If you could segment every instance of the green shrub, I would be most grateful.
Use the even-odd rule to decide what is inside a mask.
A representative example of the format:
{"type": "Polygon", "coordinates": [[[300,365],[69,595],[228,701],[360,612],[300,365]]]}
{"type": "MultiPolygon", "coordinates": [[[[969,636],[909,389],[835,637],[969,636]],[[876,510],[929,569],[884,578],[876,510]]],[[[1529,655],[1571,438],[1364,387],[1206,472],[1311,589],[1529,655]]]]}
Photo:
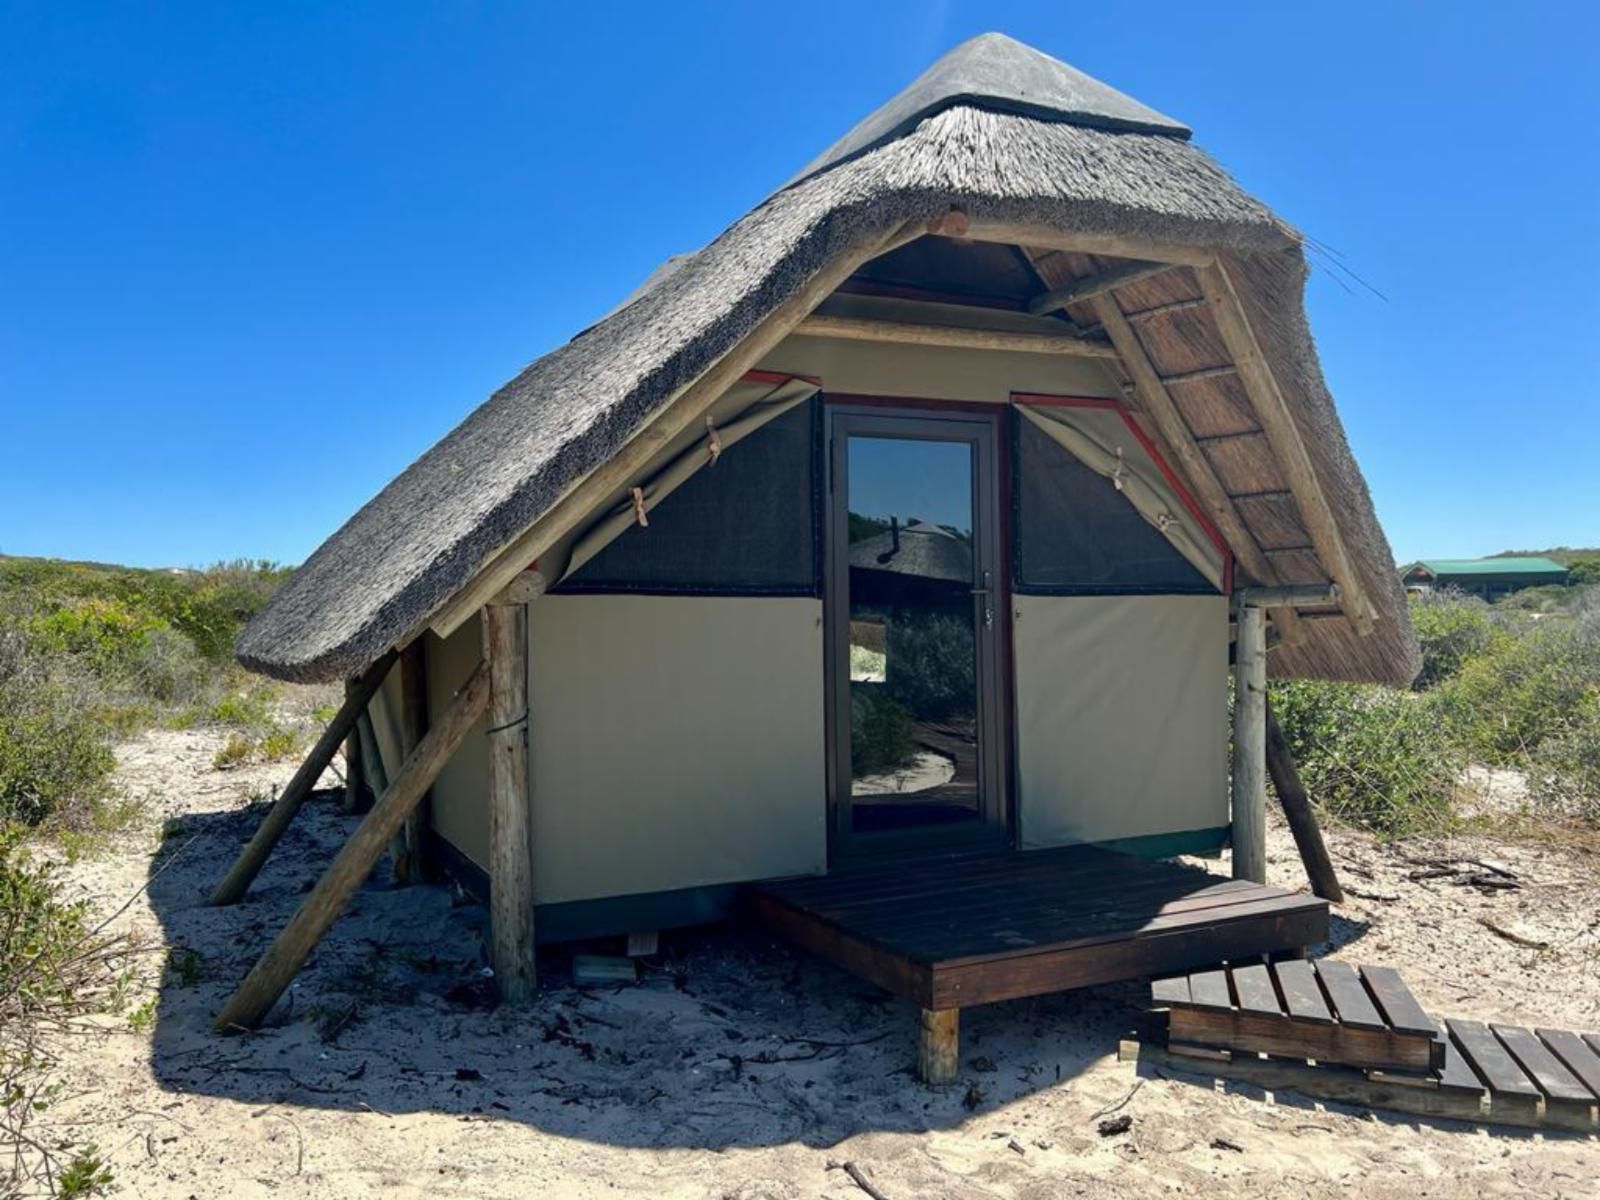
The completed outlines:
{"type": "Polygon", "coordinates": [[[935,720],[957,715],[968,716],[975,712],[976,663],[972,621],[936,613],[910,618],[898,614],[888,622],[886,641],[886,681],[889,695],[918,719],[935,720]]]}
{"type": "Polygon", "coordinates": [[[213,755],[212,766],[218,770],[228,770],[239,766],[249,760],[258,746],[253,740],[238,733],[232,733],[225,744],[213,755]]]}
{"type": "Polygon", "coordinates": [[[1565,816],[1574,816],[1592,823],[1600,823],[1600,703],[1587,705],[1581,716],[1571,722],[1565,730],[1545,739],[1534,751],[1528,772],[1530,793],[1535,802],[1565,816]]]}
{"type": "Polygon", "coordinates": [[[90,925],[86,903],[66,900],[52,865],[35,858],[24,845],[20,827],[0,828],[0,1147],[0,1195],[47,1194],[53,1178],[55,1194],[88,1196],[111,1181],[93,1146],[77,1147],[48,1126],[51,1110],[62,1088],[51,1079],[57,1041],[90,1017],[108,1011],[126,990],[128,946],[121,938],[100,936],[90,925]]]}
{"type": "Polygon", "coordinates": [[[209,718],[222,724],[249,730],[265,730],[272,726],[271,702],[276,698],[276,691],[270,684],[258,683],[252,686],[226,692],[215,702],[210,711],[209,718]]]}
{"type": "Polygon", "coordinates": [[[1271,684],[1272,709],[1289,743],[1310,796],[1335,817],[1375,831],[1396,834],[1443,827],[1451,821],[1455,788],[1465,760],[1453,744],[1429,697],[1376,686],[1290,680],[1271,684]]]}
{"type": "Polygon", "coordinates": [[[1497,638],[1507,636],[1495,620],[1490,606],[1482,600],[1454,591],[1446,591],[1415,598],[1411,603],[1411,617],[1422,651],[1423,667],[1414,685],[1418,690],[1429,688],[1457,675],[1468,658],[1483,654],[1497,638]]]}
{"type": "Polygon", "coordinates": [[[1526,764],[1546,739],[1566,733],[1580,720],[1600,689],[1600,608],[1591,608],[1568,617],[1550,617],[1528,622],[1518,636],[1497,638],[1486,652],[1465,662],[1454,679],[1440,689],[1441,708],[1461,744],[1475,756],[1493,764],[1518,766],[1526,764]]]}
{"type": "Polygon", "coordinates": [[[880,685],[855,685],[851,689],[851,765],[853,775],[875,774],[909,765],[916,753],[915,731],[911,716],[901,704],[883,692],[880,685]]]}
{"type": "Polygon", "coordinates": [[[0,618],[0,825],[13,821],[38,824],[74,800],[89,804],[106,796],[114,759],[106,743],[107,724],[92,702],[92,689],[74,675],[71,665],[52,661],[48,651],[37,643],[27,628],[0,618]]]}
{"type": "Polygon", "coordinates": [[[259,747],[263,760],[269,762],[277,762],[295,755],[302,745],[301,736],[295,729],[274,725],[262,739],[259,747]]]}

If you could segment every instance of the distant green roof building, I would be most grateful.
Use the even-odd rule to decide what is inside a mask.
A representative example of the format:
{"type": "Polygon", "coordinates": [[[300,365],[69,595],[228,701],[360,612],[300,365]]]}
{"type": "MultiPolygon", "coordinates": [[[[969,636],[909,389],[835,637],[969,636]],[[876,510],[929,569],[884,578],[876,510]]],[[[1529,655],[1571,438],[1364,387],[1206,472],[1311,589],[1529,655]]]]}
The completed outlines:
{"type": "Polygon", "coordinates": [[[1568,567],[1549,558],[1533,556],[1505,556],[1479,559],[1433,559],[1416,561],[1402,569],[1402,580],[1408,589],[1429,590],[1453,587],[1489,600],[1527,587],[1569,583],[1568,567]]]}

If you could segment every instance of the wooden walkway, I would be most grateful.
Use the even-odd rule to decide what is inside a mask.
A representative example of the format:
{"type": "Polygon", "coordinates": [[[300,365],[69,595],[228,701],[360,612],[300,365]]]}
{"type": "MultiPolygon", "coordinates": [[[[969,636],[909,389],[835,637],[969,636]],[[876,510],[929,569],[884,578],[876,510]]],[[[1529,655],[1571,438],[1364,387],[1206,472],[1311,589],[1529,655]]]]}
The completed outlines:
{"type": "Polygon", "coordinates": [[[944,1036],[954,1043],[954,1012],[962,1007],[1153,975],[1280,952],[1296,953],[1327,938],[1327,904],[1313,897],[1213,875],[1201,869],[1084,847],[1022,852],[996,851],[919,858],[816,877],[755,885],[746,893],[749,910],[770,928],[803,948],[920,1006],[927,1013],[949,1013],[944,1036]]]}
{"type": "Polygon", "coordinates": [[[1125,1044],[1124,1056],[1300,1092],[1310,1096],[1473,1121],[1600,1132],[1600,1035],[1452,1018],[1439,1022],[1425,1013],[1394,969],[1326,960],[1249,965],[1159,980],[1152,985],[1152,1002],[1167,1010],[1168,1049],[1125,1044]]]}

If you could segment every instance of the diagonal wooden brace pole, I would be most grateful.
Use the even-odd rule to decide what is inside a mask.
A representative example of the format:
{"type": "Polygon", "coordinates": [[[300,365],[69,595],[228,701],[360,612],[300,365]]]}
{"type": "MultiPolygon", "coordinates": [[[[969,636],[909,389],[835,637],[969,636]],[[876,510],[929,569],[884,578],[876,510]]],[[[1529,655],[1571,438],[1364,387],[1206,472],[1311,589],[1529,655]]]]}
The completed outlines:
{"type": "Polygon", "coordinates": [[[1274,716],[1269,698],[1265,710],[1265,762],[1275,790],[1283,809],[1315,895],[1334,903],[1343,903],[1344,895],[1288,743],[1274,716]]]}
{"type": "Polygon", "coordinates": [[[241,899],[342,742],[351,732],[359,715],[364,712],[396,659],[395,651],[389,651],[366,669],[347,694],[343,704],[320,736],[284,791],[278,798],[227,875],[216,887],[208,901],[213,906],[233,904],[241,899]]]}
{"type": "Polygon", "coordinates": [[[488,665],[481,662],[441,718],[406,759],[396,776],[271,946],[263,954],[214,1020],[213,1031],[228,1032],[252,1029],[260,1023],[371,870],[412,809],[433,784],[442,768],[489,705],[490,683],[488,665]]]}

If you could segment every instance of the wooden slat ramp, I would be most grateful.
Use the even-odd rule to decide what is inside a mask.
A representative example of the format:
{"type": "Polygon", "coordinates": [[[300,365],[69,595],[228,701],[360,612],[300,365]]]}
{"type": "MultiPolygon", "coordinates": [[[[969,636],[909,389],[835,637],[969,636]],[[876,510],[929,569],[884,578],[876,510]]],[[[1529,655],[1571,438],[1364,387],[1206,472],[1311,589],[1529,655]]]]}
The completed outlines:
{"type": "Polygon", "coordinates": [[[1326,959],[1240,965],[1159,980],[1152,985],[1153,1003],[1166,1011],[1167,1047],[1123,1042],[1122,1058],[1249,1082],[1268,1089],[1292,1089],[1310,1097],[1483,1123],[1600,1132],[1600,1035],[1461,1019],[1437,1021],[1427,1015],[1394,969],[1326,959]]]}

